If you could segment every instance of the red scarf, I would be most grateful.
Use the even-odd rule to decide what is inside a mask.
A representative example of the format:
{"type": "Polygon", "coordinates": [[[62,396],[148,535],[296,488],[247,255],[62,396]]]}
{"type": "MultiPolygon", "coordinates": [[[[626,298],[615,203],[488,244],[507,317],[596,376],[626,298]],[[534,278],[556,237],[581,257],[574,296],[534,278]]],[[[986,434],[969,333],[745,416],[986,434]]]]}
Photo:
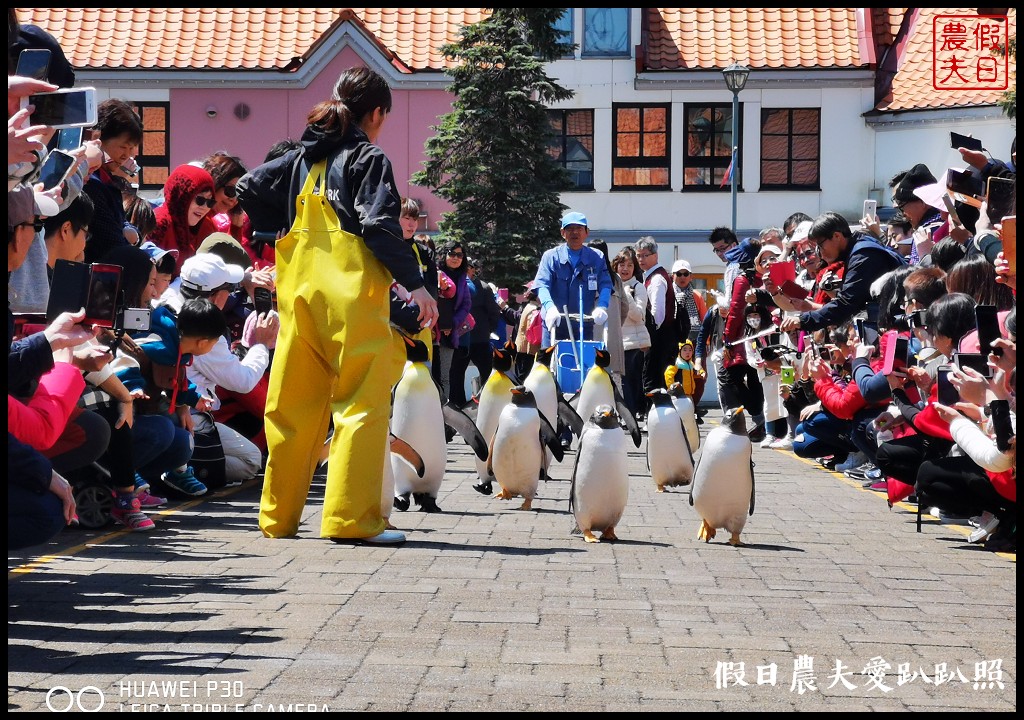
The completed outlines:
{"type": "Polygon", "coordinates": [[[214,183],[211,174],[202,168],[190,165],[181,165],[172,172],[165,184],[164,191],[165,202],[155,210],[157,226],[150,239],[161,248],[178,251],[176,274],[180,273],[181,266],[184,261],[195,254],[198,247],[206,237],[217,230],[209,212],[195,227],[188,226],[188,214],[194,198],[202,192],[214,193],[214,183]]]}

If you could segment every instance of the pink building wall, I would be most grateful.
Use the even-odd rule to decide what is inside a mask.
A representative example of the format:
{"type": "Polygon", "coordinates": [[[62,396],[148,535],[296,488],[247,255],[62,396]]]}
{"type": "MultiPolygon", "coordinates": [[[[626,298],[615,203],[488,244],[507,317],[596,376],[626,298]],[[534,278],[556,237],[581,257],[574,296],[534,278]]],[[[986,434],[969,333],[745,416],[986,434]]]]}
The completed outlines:
{"type": "MultiPolygon", "coordinates": [[[[299,90],[243,88],[203,89],[173,89],[170,93],[170,129],[171,169],[219,150],[224,150],[239,157],[249,169],[261,163],[268,149],[275,143],[287,137],[300,139],[308,112],[317,102],[330,97],[337,78],[346,68],[367,65],[352,48],[348,47],[332,60],[307,88],[299,90]],[[248,105],[251,113],[243,121],[235,117],[234,109],[240,102],[248,105]],[[216,117],[208,117],[208,108],[217,108],[216,117]]],[[[435,231],[441,212],[450,209],[450,205],[432,194],[427,188],[413,185],[410,180],[413,173],[420,169],[425,158],[424,144],[433,133],[431,129],[451,107],[451,95],[444,90],[427,89],[423,90],[393,90],[393,106],[378,143],[392,161],[399,193],[420,200],[428,216],[428,230],[435,231]]]]}

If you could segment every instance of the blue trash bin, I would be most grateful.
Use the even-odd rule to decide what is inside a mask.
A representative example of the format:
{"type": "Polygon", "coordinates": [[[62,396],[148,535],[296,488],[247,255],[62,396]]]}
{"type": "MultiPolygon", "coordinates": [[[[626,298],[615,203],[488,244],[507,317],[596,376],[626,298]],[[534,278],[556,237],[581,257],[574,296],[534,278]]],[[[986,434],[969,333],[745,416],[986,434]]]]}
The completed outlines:
{"type": "MultiPolygon", "coordinates": [[[[576,393],[581,389],[584,375],[595,364],[596,350],[603,347],[604,342],[594,341],[582,341],[582,369],[577,366],[576,360],[573,349],[573,343],[569,340],[561,340],[556,343],[555,354],[555,362],[556,378],[560,391],[564,393],[576,393]]],[[[576,352],[580,352],[580,342],[575,343],[576,352]]]]}

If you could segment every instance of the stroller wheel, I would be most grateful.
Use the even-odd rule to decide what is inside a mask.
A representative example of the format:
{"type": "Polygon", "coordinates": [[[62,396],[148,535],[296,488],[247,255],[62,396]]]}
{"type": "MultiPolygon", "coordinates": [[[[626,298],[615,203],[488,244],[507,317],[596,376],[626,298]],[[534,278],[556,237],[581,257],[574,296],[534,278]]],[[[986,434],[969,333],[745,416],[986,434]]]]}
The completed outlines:
{"type": "Polygon", "coordinates": [[[75,489],[74,494],[80,526],[89,529],[97,529],[106,526],[111,520],[111,511],[113,507],[113,498],[110,488],[97,484],[89,484],[75,489]]]}

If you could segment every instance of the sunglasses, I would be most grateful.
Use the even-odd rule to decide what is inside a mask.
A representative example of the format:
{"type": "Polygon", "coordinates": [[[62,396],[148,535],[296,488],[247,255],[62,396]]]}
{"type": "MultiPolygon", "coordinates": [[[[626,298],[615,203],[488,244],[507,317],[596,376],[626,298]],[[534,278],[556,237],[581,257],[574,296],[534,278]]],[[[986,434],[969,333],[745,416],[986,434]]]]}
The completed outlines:
{"type": "Polygon", "coordinates": [[[236,187],[233,183],[232,185],[227,185],[222,188],[221,189],[224,194],[227,198],[235,198],[237,194],[236,187]]]}
{"type": "Polygon", "coordinates": [[[691,273],[687,271],[678,271],[673,274],[677,277],[688,277],[692,274],[691,273]]]}
{"type": "Polygon", "coordinates": [[[446,254],[450,257],[462,258],[464,257],[464,253],[460,251],[450,251],[446,254]]]}
{"type": "Polygon", "coordinates": [[[817,252],[814,250],[808,250],[799,254],[798,258],[802,260],[808,260],[817,257],[817,252]]]}
{"type": "Polygon", "coordinates": [[[29,226],[33,228],[36,233],[40,232],[44,230],[44,222],[36,218],[33,222],[29,222],[19,223],[17,227],[29,226]]]}
{"type": "Polygon", "coordinates": [[[213,207],[216,201],[215,197],[196,196],[194,199],[195,204],[200,207],[213,207]]]}

